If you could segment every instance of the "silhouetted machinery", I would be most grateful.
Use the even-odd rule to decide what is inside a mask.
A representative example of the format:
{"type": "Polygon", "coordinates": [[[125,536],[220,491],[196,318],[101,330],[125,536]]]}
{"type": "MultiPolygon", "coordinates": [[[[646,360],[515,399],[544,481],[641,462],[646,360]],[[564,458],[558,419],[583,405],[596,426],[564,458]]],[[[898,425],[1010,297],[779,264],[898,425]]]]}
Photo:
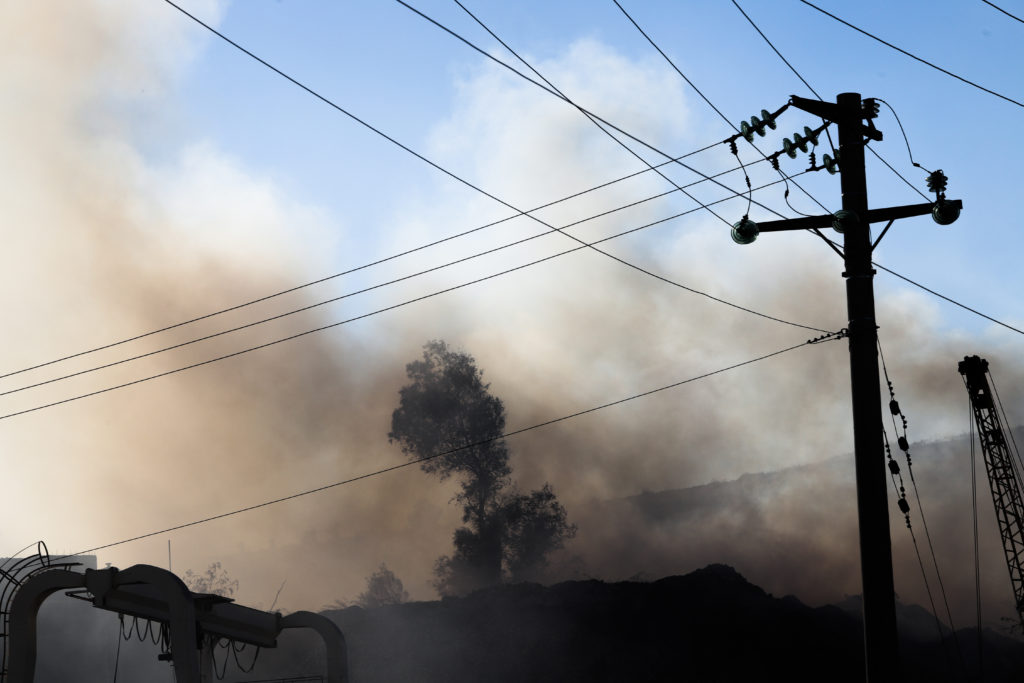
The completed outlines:
{"type": "Polygon", "coordinates": [[[958,367],[968,391],[978,432],[1009,573],[1019,619],[1024,627],[1024,502],[1021,497],[1023,464],[1019,462],[1019,453],[1011,452],[1012,436],[1009,442],[1000,419],[1001,406],[997,407],[999,395],[993,393],[989,380],[988,362],[977,356],[969,356],[959,363],[958,367]]]}
{"type": "Polygon", "coordinates": [[[72,597],[85,596],[95,607],[162,624],[168,631],[171,651],[166,658],[173,663],[176,683],[205,683],[214,679],[212,649],[220,639],[263,647],[275,647],[277,638],[284,629],[308,628],[320,635],[325,645],[328,683],[344,683],[348,680],[346,647],[343,635],[335,624],[322,615],[300,611],[284,616],[237,605],[230,599],[215,595],[194,593],[173,573],[155,566],[136,565],[123,570],[113,567],[100,570],[86,569],[83,574],[59,565],[34,573],[19,585],[11,603],[9,619],[9,662],[6,676],[8,683],[33,683],[37,654],[36,632],[37,612],[46,598],[56,592],[77,589],[72,597]]]}

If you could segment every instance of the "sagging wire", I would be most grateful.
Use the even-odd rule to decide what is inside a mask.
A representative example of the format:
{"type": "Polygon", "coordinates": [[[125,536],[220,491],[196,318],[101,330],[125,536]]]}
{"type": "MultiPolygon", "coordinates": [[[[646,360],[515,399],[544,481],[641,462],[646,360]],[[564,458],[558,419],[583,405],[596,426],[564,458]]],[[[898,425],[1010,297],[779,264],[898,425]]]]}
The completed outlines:
{"type": "Polygon", "coordinates": [[[239,655],[247,649],[247,644],[210,635],[206,637],[205,644],[210,650],[215,677],[219,680],[224,680],[230,658],[233,657],[237,668],[243,673],[251,673],[254,669],[262,648],[257,646],[251,662],[247,666],[242,664],[239,655]],[[224,655],[223,663],[219,671],[216,656],[216,652],[218,648],[226,651],[224,655]]]}
{"type": "Polygon", "coordinates": [[[230,641],[225,641],[223,645],[221,643],[221,638],[210,635],[205,636],[205,646],[209,649],[212,662],[212,667],[214,675],[217,680],[223,680],[225,677],[229,659],[226,653],[223,659],[223,665],[218,672],[218,666],[216,658],[216,651],[219,646],[222,650],[230,646],[230,641]]]}
{"type": "MultiPolygon", "coordinates": [[[[809,83],[781,53],[752,19],[735,0],[731,0],[736,7],[762,38],[784,63],[815,96],[819,100],[824,100],[821,96],[809,83]]],[[[873,149],[870,145],[865,145],[866,149],[870,152],[908,186],[926,199],[928,198],[873,149]]],[[[831,148],[833,156],[837,156],[837,152],[829,131],[826,127],[825,132],[831,148]]],[[[906,141],[906,135],[904,131],[904,137],[906,141]]],[[[899,119],[896,116],[898,124],[899,119]]],[[[902,131],[902,123],[900,127],[902,131]]]]}
{"type": "Polygon", "coordinates": [[[158,660],[171,660],[170,630],[168,624],[160,622],[155,629],[153,620],[145,619],[145,629],[139,627],[139,617],[133,615],[131,624],[125,629],[124,613],[119,613],[119,634],[117,651],[115,659],[114,676],[114,683],[116,683],[118,673],[121,642],[136,639],[140,642],[149,642],[159,647],[158,660]]]}
{"type": "Polygon", "coordinates": [[[126,632],[123,627],[124,624],[123,617],[121,621],[122,635],[123,639],[128,640],[132,640],[133,630],[136,638],[141,642],[148,641],[155,645],[164,643],[167,639],[166,625],[161,623],[158,629],[154,630],[153,627],[154,622],[150,620],[145,620],[145,629],[139,628],[139,617],[134,617],[126,632]]]}
{"type": "MultiPolygon", "coordinates": [[[[614,3],[624,15],[650,44],[683,79],[688,84],[695,90],[728,125],[739,132],[737,128],[692,82],[679,68],[675,63],[658,45],[653,39],[633,18],[617,0],[613,0],[614,3]]],[[[829,212],[827,208],[815,197],[794,181],[796,186],[825,212],[829,212]]],[[[750,145],[764,158],[769,158],[753,142],[752,138],[744,136],[750,145]]],[[[788,177],[774,163],[773,166],[784,180],[788,177]]],[[[788,104],[775,115],[777,115],[787,108],[788,104]]]]}
{"type": "Polygon", "coordinates": [[[785,184],[784,199],[787,206],[795,213],[801,216],[806,217],[810,217],[813,215],[804,213],[798,210],[790,203],[788,198],[790,193],[790,189],[787,181],[785,184]]]}
{"type": "MultiPolygon", "coordinates": [[[[734,5],[768,45],[776,54],[797,77],[815,96],[819,100],[823,99],[809,83],[782,54],[747,13],[743,9],[736,0],[732,0],[734,5]]],[[[829,132],[826,127],[825,131],[834,157],[838,155],[829,132]]],[[[825,123],[824,119],[821,120],[825,123]]]]}
{"type": "MultiPolygon", "coordinates": [[[[784,153],[795,160],[797,151],[807,152],[809,159],[809,167],[807,171],[827,170],[831,175],[836,172],[837,164],[834,159],[838,159],[838,153],[833,151],[835,157],[831,157],[827,154],[824,155],[824,164],[818,167],[815,153],[817,148],[819,135],[823,132],[827,133],[830,122],[823,120],[822,125],[813,130],[806,126],[804,128],[804,134],[795,133],[792,141],[788,138],[783,139],[783,149],[772,156],[777,160],[779,154],[784,153]],[[809,142],[812,149],[806,149],[809,142]]],[[[788,207],[797,214],[806,217],[812,216],[794,208],[788,199],[790,190],[787,182],[784,194],[784,199],[788,207]]]]}
{"type": "Polygon", "coordinates": [[[252,660],[247,668],[241,664],[238,654],[244,652],[247,646],[244,642],[241,646],[236,648],[236,643],[232,640],[232,650],[236,665],[243,673],[251,673],[254,669],[262,649],[261,647],[256,647],[252,660]]]}
{"type": "Polygon", "coordinates": [[[743,172],[745,182],[748,192],[748,205],[743,218],[747,221],[752,205],[752,184],[748,174],[738,152],[738,148],[735,139],[731,139],[729,142],[731,152],[736,158],[743,172]]]}
{"type": "MultiPolygon", "coordinates": [[[[730,145],[730,151],[739,158],[735,141],[742,137],[755,148],[780,176],[785,185],[784,200],[791,211],[806,218],[812,216],[796,209],[789,201],[790,188],[788,181],[793,178],[782,171],[779,162],[779,157],[784,153],[791,158],[796,158],[796,151],[808,152],[806,144],[810,143],[812,147],[809,153],[810,166],[805,172],[825,169],[831,174],[835,174],[836,164],[829,155],[825,154],[825,162],[823,166],[817,166],[814,150],[818,147],[818,136],[823,132],[827,133],[830,122],[824,120],[821,126],[813,130],[805,126],[803,136],[799,133],[794,134],[793,141],[786,137],[783,142],[783,148],[769,155],[765,155],[753,143],[754,134],[764,137],[766,127],[777,128],[776,119],[790,106],[788,102],[772,114],[762,109],[760,119],[756,116],[751,117],[750,122],[742,121],[737,132],[723,141],[730,145]]],[[[743,220],[748,219],[750,204],[748,200],[748,210],[743,220]]],[[[819,206],[826,211],[825,207],[815,199],[819,206]]],[[[751,183],[747,178],[748,189],[751,183]]]]}
{"type": "MultiPolygon", "coordinates": [[[[637,142],[663,156],[670,158],[664,152],[642,141],[597,115],[585,109],[571,99],[513,49],[464,5],[458,0],[453,0],[461,9],[541,80],[543,85],[480,48],[402,0],[395,1],[462,41],[485,56],[545,90],[577,109],[605,134],[662,178],[674,186],[689,198],[727,225],[731,225],[724,218],[681,188],[674,180],[659,170],[631,147],[608,130],[610,128],[637,142]]],[[[690,166],[680,162],[681,166],[694,173],[706,178],[705,174],[690,166]]],[[[738,196],[742,195],[721,183],[714,181],[718,185],[738,196]]]]}
{"type": "MultiPolygon", "coordinates": [[[[880,98],[872,98],[879,102],[883,103],[891,112],[896,120],[904,139],[910,161],[913,166],[929,174],[930,179],[935,174],[914,160],[908,137],[900,119],[894,108],[886,101],[880,98]]],[[[924,198],[928,199],[927,195],[923,193],[912,183],[905,178],[891,165],[874,151],[871,147],[866,145],[869,150],[905,183],[913,189],[924,198]]]]}
{"type": "Polygon", "coordinates": [[[880,98],[873,98],[877,101],[886,105],[890,110],[896,120],[899,127],[904,138],[905,144],[907,148],[910,161],[912,165],[930,174],[932,172],[914,160],[908,138],[900,119],[894,108],[886,101],[880,98]]]}
{"type": "MultiPolygon", "coordinates": [[[[941,574],[912,466],[912,461],[907,433],[908,421],[896,398],[893,384],[888,373],[880,340],[876,340],[885,379],[890,398],[889,410],[894,432],[897,436],[897,445],[904,453],[908,474],[911,481],[936,576],[956,650],[962,667],[966,672],[966,665],[963,652],[956,634],[956,630],[941,574]],[[901,427],[897,426],[896,417],[900,419],[901,427]]],[[[898,506],[904,514],[907,528],[910,532],[926,589],[936,622],[944,654],[948,657],[945,640],[924,566],[910,519],[910,507],[907,501],[902,475],[898,463],[893,459],[887,433],[883,429],[888,465],[895,486],[897,476],[899,481],[898,488],[900,496],[898,506]]]]}

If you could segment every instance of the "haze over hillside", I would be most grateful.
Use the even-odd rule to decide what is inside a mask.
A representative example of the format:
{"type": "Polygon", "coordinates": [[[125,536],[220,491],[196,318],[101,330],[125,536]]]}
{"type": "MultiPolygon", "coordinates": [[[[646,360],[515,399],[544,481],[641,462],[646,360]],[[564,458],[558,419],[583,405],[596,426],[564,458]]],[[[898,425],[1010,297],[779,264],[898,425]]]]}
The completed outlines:
{"type": "MultiPolygon", "coordinates": [[[[730,563],[755,583],[776,594],[793,594],[813,605],[834,602],[861,591],[853,457],[845,455],[814,464],[678,490],[654,491],[609,501],[596,501],[572,511],[585,543],[579,545],[581,563],[599,578],[616,580],[638,575],[650,578],[687,572],[714,562],[730,563]]],[[[974,624],[975,613],[969,443],[966,436],[941,441],[911,444],[913,469],[955,625],[974,624]]],[[[999,628],[1004,617],[1014,617],[1013,598],[988,485],[978,452],[978,506],[984,624],[999,628]]],[[[903,601],[929,606],[928,599],[914,547],[890,485],[890,519],[896,591],[903,601]]],[[[911,521],[939,611],[945,616],[923,525],[905,462],[899,454],[911,506],[911,521]]],[[[1018,441],[1024,443],[1024,431],[1017,429],[1018,441]]]]}
{"type": "MultiPolygon", "coordinates": [[[[669,576],[656,581],[607,583],[594,580],[567,582],[548,587],[525,583],[484,589],[464,597],[364,609],[356,606],[324,613],[342,628],[347,640],[352,683],[453,683],[543,681],[745,681],[782,676],[789,680],[863,681],[862,627],[855,598],[839,606],[809,607],[793,596],[773,597],[727,565],[711,565],[683,576],[669,576]]],[[[946,627],[939,636],[932,616],[924,608],[900,603],[898,607],[903,681],[937,683],[961,681],[977,670],[976,634],[969,630],[958,632],[956,643],[946,627]]],[[[299,675],[320,675],[324,665],[322,646],[310,632],[283,633],[278,648],[262,651],[251,674],[243,674],[225,649],[217,650],[218,672],[223,665],[227,681],[292,680],[299,675]]],[[[59,644],[68,655],[47,657],[40,668],[39,683],[90,683],[110,680],[114,642],[104,639],[103,657],[96,657],[100,639],[92,638],[93,656],[81,659],[80,634],[67,633],[59,644]]],[[[987,629],[984,634],[985,680],[994,683],[1016,681],[1024,670],[1024,644],[987,629]]],[[[120,657],[120,680],[162,680],[169,665],[155,661],[158,650],[152,643],[124,642],[120,657]]],[[[241,654],[238,662],[248,668],[254,655],[251,649],[241,654]]],[[[80,612],[75,619],[79,629],[88,625],[80,612]]]]}

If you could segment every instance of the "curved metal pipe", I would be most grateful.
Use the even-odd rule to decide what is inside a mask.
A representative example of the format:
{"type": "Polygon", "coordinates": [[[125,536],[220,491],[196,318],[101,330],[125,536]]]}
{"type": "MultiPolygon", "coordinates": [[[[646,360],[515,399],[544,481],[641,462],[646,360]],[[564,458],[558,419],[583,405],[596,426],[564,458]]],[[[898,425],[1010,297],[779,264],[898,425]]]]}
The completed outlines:
{"type": "Polygon", "coordinates": [[[310,628],[316,631],[325,642],[327,665],[327,683],[348,683],[348,671],[347,646],[343,633],[335,623],[322,615],[306,611],[299,611],[283,617],[281,621],[281,629],[292,628],[310,628]]]}

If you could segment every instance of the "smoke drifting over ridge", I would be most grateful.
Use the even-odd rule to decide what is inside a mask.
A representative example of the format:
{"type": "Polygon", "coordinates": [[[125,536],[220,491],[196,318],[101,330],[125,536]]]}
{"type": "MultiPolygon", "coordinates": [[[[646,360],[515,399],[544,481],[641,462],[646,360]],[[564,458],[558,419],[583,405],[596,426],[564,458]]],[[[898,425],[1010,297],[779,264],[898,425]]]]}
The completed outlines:
{"type": "MultiPolygon", "coordinates": [[[[661,283],[587,249],[344,327],[112,393],[0,421],[8,489],[1,541],[14,549],[41,536],[55,553],[75,551],[359,475],[403,460],[385,438],[405,368],[427,339],[442,338],[474,355],[516,429],[737,363],[803,341],[817,333],[759,319],[661,283]]],[[[200,44],[194,28],[163,7],[118,2],[64,3],[18,8],[2,27],[0,79],[12,105],[0,109],[0,135],[9,160],[0,195],[7,216],[3,306],[8,321],[3,367],[12,370],[223,307],[374,259],[342,217],[292,201],[271,181],[205,142],[174,111],[175,90],[200,44]]],[[[515,476],[525,489],[550,481],[570,513],[594,500],[700,484],[824,459],[850,449],[846,342],[830,342],[511,439],[515,476]]],[[[360,591],[365,576],[384,560],[418,598],[428,598],[432,561],[447,550],[460,513],[448,503],[453,490],[410,468],[335,490],[99,553],[101,562],[164,564],[170,538],[177,572],[219,561],[241,582],[240,601],[268,606],[283,579],[282,606],[310,609],[360,591]]],[[[572,109],[486,67],[465,74],[449,118],[437,125],[426,151],[437,160],[524,209],[642,168],[572,109]]],[[[739,250],[717,219],[698,213],[601,247],[686,284],[781,317],[832,330],[845,325],[839,259],[809,235],[783,234],[739,250]]],[[[964,432],[965,401],[954,363],[967,352],[989,357],[1008,408],[1021,414],[1021,372],[999,332],[980,339],[948,331],[933,301],[880,280],[879,318],[888,361],[915,438],[964,432]]],[[[237,334],[2,399],[5,414],[187,365],[406,300],[577,246],[556,234],[406,283],[237,334]]],[[[671,150],[701,147],[703,123],[679,84],[649,62],[633,62],[596,41],[583,41],[539,68],[588,107],[671,150]]],[[[379,269],[59,366],[63,374],[231,327],[441,263],[546,229],[522,218],[379,269]]],[[[427,170],[419,187],[405,188],[388,240],[390,253],[510,214],[427,170]]],[[[649,174],[538,215],[557,226],[665,190],[667,184],[649,174]]],[[[589,241],[693,207],[677,197],[640,206],[573,229],[589,241]]],[[[766,512],[797,531],[812,522],[814,508],[792,501],[766,512]]],[[[837,586],[856,574],[855,550],[830,547],[837,586]]],[[[566,553],[596,557],[600,538],[581,532],[566,553]]],[[[725,169],[732,163],[722,150],[693,161],[701,169],[725,169]]],[[[5,390],[54,376],[49,369],[5,379],[5,390]]],[[[694,567],[683,543],[674,558],[681,573],[694,567]]],[[[617,568],[596,565],[584,571],[613,579],[617,568]]],[[[717,200],[723,190],[698,188],[697,197],[717,200]]],[[[721,214],[743,213],[741,201],[721,214]]],[[[695,178],[676,169],[679,183],[695,178]]]]}

